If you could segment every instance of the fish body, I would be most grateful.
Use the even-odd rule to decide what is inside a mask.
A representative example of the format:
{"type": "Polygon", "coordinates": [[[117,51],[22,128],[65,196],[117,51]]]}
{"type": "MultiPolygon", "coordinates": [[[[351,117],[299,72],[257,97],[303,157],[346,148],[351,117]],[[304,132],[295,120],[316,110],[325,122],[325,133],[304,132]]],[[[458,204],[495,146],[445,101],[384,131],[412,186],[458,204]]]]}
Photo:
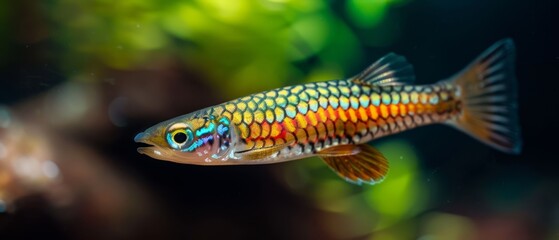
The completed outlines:
{"type": "Polygon", "coordinates": [[[154,146],[138,148],[140,152],[158,159],[190,164],[207,165],[260,164],[275,163],[315,156],[319,156],[337,173],[348,181],[356,183],[376,183],[382,181],[388,170],[388,162],[381,153],[365,143],[375,139],[428,124],[441,123],[453,126],[502,151],[516,153],[520,151],[520,132],[516,115],[516,90],[513,67],[514,59],[514,46],[511,40],[503,40],[491,47],[462,72],[451,78],[429,85],[414,85],[413,68],[404,57],[391,53],[378,60],[357,76],[347,79],[325,81],[285,87],[250,95],[162,122],[137,135],[135,140],[154,146]]]}
{"type": "MultiPolygon", "coordinates": [[[[456,89],[450,84],[442,83],[425,86],[373,86],[361,85],[350,80],[335,80],[326,82],[311,83],[281,88],[248,96],[202,110],[198,115],[209,116],[214,119],[224,119],[231,122],[236,135],[235,150],[236,154],[223,156],[216,162],[228,164],[255,164],[281,162],[315,155],[323,149],[334,146],[351,144],[355,145],[365,143],[377,138],[427,124],[442,122],[458,114],[459,102],[455,99],[456,89]],[[272,148],[278,146],[282,147],[274,149],[274,153],[264,157],[246,159],[242,153],[260,149],[272,148]]],[[[209,164],[217,164],[211,157],[205,161],[209,164]]]]}

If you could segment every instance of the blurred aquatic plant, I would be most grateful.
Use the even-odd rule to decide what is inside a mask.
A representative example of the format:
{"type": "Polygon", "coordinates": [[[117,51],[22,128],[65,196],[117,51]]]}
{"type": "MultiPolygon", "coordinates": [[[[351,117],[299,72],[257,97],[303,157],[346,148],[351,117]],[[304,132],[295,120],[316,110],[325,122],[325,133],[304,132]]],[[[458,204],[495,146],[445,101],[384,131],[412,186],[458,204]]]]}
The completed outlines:
{"type": "Polygon", "coordinates": [[[390,161],[390,170],[389,175],[383,183],[374,186],[364,193],[367,200],[373,210],[382,216],[376,228],[382,228],[390,225],[403,219],[411,217],[425,209],[428,204],[431,185],[427,185],[424,177],[422,177],[419,167],[419,159],[412,146],[403,140],[399,140],[386,143],[379,145],[379,148],[390,161]]]}
{"type": "Polygon", "coordinates": [[[452,214],[437,212],[433,212],[422,217],[421,235],[418,240],[444,239],[447,240],[457,240],[478,239],[476,226],[474,221],[466,217],[452,214]]]}
{"type": "Polygon", "coordinates": [[[159,59],[176,58],[206,74],[208,81],[226,96],[232,97],[284,85],[290,81],[315,80],[314,71],[332,73],[329,77],[341,78],[353,73],[344,72],[353,65],[361,64],[362,45],[351,28],[351,23],[365,29],[378,25],[385,16],[388,6],[403,2],[399,0],[386,0],[378,1],[356,0],[347,1],[345,8],[351,22],[344,22],[343,12],[336,8],[341,2],[312,0],[302,1],[280,0],[250,0],[238,1],[196,0],[184,1],[172,0],[158,1],[150,0],[112,1],[100,0],[86,1],[54,0],[47,3],[52,22],[53,40],[62,52],[62,66],[69,72],[87,71],[92,72],[101,71],[104,66],[116,69],[131,69],[154,66],[159,59]]]}
{"type": "Polygon", "coordinates": [[[347,11],[349,18],[354,22],[356,26],[363,28],[370,28],[375,26],[381,23],[386,14],[387,10],[390,5],[397,4],[402,4],[407,2],[410,0],[346,0],[347,11]]]}

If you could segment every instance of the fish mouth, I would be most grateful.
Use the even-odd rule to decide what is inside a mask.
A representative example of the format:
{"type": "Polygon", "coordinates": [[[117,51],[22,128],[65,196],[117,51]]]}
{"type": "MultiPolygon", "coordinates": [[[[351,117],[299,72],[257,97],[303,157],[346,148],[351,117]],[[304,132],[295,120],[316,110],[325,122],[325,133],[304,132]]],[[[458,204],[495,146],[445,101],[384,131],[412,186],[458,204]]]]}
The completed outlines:
{"type": "Polygon", "coordinates": [[[165,149],[162,148],[155,143],[152,136],[152,135],[148,133],[144,132],[142,132],[138,134],[134,137],[134,141],[138,143],[140,143],[145,145],[147,146],[138,147],[137,150],[138,153],[143,154],[155,159],[163,160],[172,161],[170,160],[169,159],[169,152],[165,149]]]}
{"type": "Polygon", "coordinates": [[[156,147],[151,146],[149,147],[139,147],[137,148],[137,152],[141,154],[150,155],[156,151],[155,148],[156,147]]]}
{"type": "Polygon", "coordinates": [[[144,132],[140,132],[142,133],[138,133],[134,138],[134,141],[138,143],[142,143],[148,146],[139,147],[138,146],[137,151],[142,154],[148,155],[152,156],[151,155],[157,152],[156,147],[155,148],[154,143],[149,140],[150,139],[150,135],[144,132]]]}

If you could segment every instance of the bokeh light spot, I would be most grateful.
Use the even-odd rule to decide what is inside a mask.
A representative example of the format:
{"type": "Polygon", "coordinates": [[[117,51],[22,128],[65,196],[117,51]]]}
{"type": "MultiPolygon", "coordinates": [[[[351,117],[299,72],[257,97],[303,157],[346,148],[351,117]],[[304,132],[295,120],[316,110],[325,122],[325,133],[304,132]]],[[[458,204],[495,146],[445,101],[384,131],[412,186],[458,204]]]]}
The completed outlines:
{"type": "Polygon", "coordinates": [[[252,1],[233,1],[211,0],[198,0],[197,3],[204,9],[215,17],[221,20],[221,21],[233,23],[243,21],[245,17],[250,16],[247,12],[253,3],[252,1]]]}
{"type": "Polygon", "coordinates": [[[115,126],[119,127],[123,127],[127,125],[127,122],[125,116],[125,112],[124,112],[126,108],[127,100],[125,97],[119,97],[115,99],[109,104],[108,111],[108,115],[110,120],[115,126]]]}
{"type": "Polygon", "coordinates": [[[378,25],[383,18],[385,14],[387,8],[390,1],[388,0],[350,0],[346,2],[348,14],[350,18],[354,23],[356,25],[363,28],[369,28],[378,25]]]}
{"type": "Polygon", "coordinates": [[[422,222],[421,237],[418,239],[427,240],[434,240],[443,239],[448,240],[471,239],[477,239],[476,234],[477,230],[475,225],[473,221],[465,217],[451,214],[435,212],[427,215],[422,218],[422,222]]]}
{"type": "Polygon", "coordinates": [[[12,118],[10,112],[8,108],[3,106],[0,106],[0,128],[7,128],[11,125],[12,121],[12,118]]]}
{"type": "Polygon", "coordinates": [[[48,115],[52,123],[59,124],[77,120],[83,117],[93,103],[93,100],[83,85],[75,83],[73,84],[67,84],[52,92],[51,99],[53,101],[47,101],[49,113],[48,115]]]}
{"type": "Polygon", "coordinates": [[[42,164],[42,168],[43,174],[49,178],[53,179],[59,176],[59,169],[57,165],[54,162],[50,161],[46,161],[42,164]]]}

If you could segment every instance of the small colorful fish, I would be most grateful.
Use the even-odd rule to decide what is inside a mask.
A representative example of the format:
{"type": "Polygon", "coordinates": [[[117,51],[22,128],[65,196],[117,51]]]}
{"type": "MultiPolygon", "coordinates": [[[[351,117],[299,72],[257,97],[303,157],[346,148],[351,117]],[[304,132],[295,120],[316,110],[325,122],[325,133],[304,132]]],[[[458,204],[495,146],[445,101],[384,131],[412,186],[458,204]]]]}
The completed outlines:
{"type": "Polygon", "coordinates": [[[413,68],[404,57],[391,53],[381,58],[355,77],[286,87],[250,95],[162,122],[137,135],[134,141],[152,145],[138,148],[139,152],[157,159],[189,164],[214,165],[267,164],[318,156],[340,176],[350,182],[374,184],[383,180],[388,171],[388,163],[382,153],[366,143],[375,139],[428,124],[441,123],[452,126],[503,152],[519,154],[521,147],[520,129],[517,116],[516,87],[514,68],[515,49],[512,40],[505,39],[492,46],[461,72],[451,78],[429,85],[411,85],[414,81],[413,68]]]}

